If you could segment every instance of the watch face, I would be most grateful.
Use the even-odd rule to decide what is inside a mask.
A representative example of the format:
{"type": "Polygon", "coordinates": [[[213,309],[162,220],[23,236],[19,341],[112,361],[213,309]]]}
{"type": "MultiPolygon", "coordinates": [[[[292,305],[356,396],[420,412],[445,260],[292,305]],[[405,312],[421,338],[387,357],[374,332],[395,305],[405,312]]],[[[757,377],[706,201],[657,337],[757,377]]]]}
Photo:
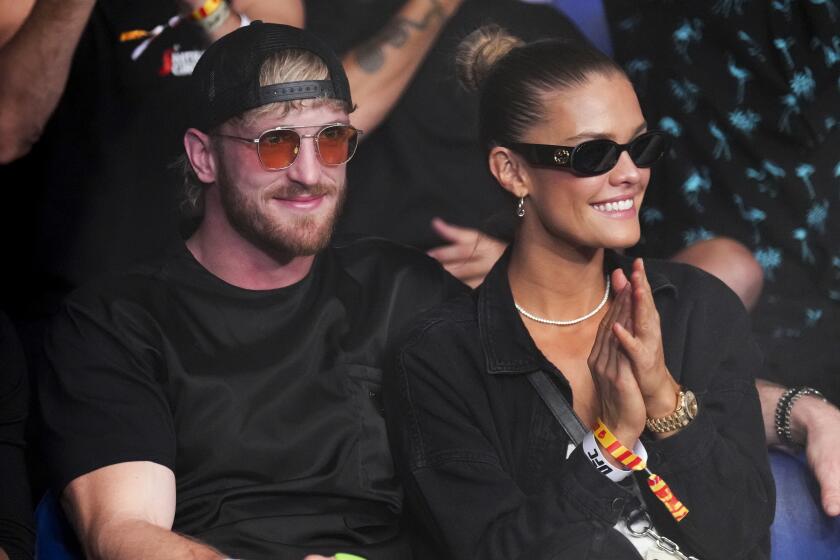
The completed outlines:
{"type": "Polygon", "coordinates": [[[698,411],[698,404],[695,395],[690,391],[685,391],[685,408],[689,417],[689,418],[693,419],[697,415],[698,411]]]}

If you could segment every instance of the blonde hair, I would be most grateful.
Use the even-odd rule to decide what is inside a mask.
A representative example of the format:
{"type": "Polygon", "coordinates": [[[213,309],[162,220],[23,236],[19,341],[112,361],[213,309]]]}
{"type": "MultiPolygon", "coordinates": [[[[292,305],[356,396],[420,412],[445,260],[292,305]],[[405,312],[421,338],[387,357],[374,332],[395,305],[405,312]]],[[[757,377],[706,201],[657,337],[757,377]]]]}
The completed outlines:
{"type": "MultiPolygon", "coordinates": [[[[323,80],[330,78],[328,68],[321,58],[309,51],[301,49],[287,49],[270,54],[260,67],[259,82],[261,86],[300,81],[323,80]]],[[[248,126],[268,115],[283,117],[291,111],[303,108],[305,103],[309,106],[327,105],[350,113],[354,108],[344,101],[324,97],[313,99],[286,101],[268,104],[252,109],[234,117],[222,124],[231,123],[248,126]]],[[[186,217],[196,219],[203,215],[204,191],[206,185],[198,179],[187,156],[183,154],[171,165],[179,170],[183,178],[183,195],[181,205],[182,212],[186,217]]]]}
{"type": "MultiPolygon", "coordinates": [[[[329,71],[321,58],[309,51],[298,49],[288,49],[271,54],[263,63],[260,69],[259,81],[261,86],[298,81],[324,80],[329,78],[329,71]]],[[[247,125],[266,115],[285,116],[289,111],[301,109],[305,102],[312,106],[312,99],[296,100],[267,104],[248,111],[238,116],[232,118],[229,122],[243,123],[247,125]]],[[[346,102],[323,97],[316,99],[315,105],[325,104],[334,105],[336,109],[344,110],[349,113],[353,110],[346,102]]]]}

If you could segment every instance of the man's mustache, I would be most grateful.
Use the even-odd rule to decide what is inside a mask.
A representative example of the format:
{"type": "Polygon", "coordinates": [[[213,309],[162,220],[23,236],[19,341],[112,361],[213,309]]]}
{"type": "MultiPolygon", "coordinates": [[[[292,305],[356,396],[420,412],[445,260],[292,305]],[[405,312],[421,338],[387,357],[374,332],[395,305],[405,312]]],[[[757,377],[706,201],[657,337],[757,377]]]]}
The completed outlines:
{"type": "Polygon", "coordinates": [[[336,187],[324,184],[306,185],[299,185],[289,185],[272,189],[267,192],[267,197],[272,198],[278,198],[285,199],[296,198],[304,196],[310,196],[314,197],[334,194],[338,191],[336,187]]]}

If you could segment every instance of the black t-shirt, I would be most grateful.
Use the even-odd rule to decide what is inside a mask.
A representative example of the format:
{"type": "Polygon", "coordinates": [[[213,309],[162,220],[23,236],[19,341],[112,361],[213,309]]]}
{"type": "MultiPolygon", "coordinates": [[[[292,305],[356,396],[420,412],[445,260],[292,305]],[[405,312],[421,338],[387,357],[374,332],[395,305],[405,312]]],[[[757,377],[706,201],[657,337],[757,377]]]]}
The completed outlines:
{"type": "MultiPolygon", "coordinates": [[[[485,152],[478,144],[478,96],[466,92],[456,81],[455,54],[458,45],[466,35],[485,24],[496,23],[525,40],[554,36],[580,36],[575,27],[552,7],[532,5],[512,0],[466,0],[446,25],[402,96],[384,121],[364,139],[348,169],[349,186],[347,203],[338,229],[342,233],[380,236],[424,249],[442,244],[429,223],[437,215],[454,224],[479,228],[499,235],[499,222],[513,221],[514,205],[489,173],[485,152]]],[[[343,53],[371,39],[403,4],[403,0],[360,0],[337,2],[330,0],[307,0],[307,27],[330,43],[337,52],[343,53]]]]}
{"type": "Polygon", "coordinates": [[[840,40],[834,4],[823,2],[769,2],[765,1],[676,3],[657,0],[638,2],[606,2],[616,53],[634,82],[649,124],[672,134],[673,149],[656,167],[641,214],[643,237],[638,251],[646,255],[664,257],[685,246],[712,236],[730,236],[748,246],[765,272],[762,298],[752,314],[754,329],[767,359],[760,376],[788,385],[813,385],[840,403],[840,355],[832,350],[840,337],[840,165],[840,40]]]}
{"type": "Polygon", "coordinates": [[[0,211],[0,231],[7,242],[10,260],[16,264],[17,275],[3,275],[1,292],[2,304],[16,315],[37,316],[54,312],[61,297],[77,286],[101,273],[158,255],[178,234],[180,185],[175,173],[167,167],[183,151],[182,139],[189,102],[185,89],[193,65],[207,40],[195,25],[184,23],[159,35],[135,62],[130,55],[141,41],[119,42],[120,32],[155,27],[177,13],[177,5],[170,0],[130,2],[108,0],[97,3],[76,49],[65,91],[41,138],[27,157],[0,169],[0,179],[6,199],[0,211]]]}
{"type": "Polygon", "coordinates": [[[235,557],[300,560],[308,552],[354,551],[376,559],[376,547],[398,538],[401,498],[387,444],[379,394],[385,354],[392,336],[417,312],[465,289],[429,258],[382,241],[359,241],[320,254],[307,278],[282,290],[252,291],[228,285],[204,269],[181,244],[163,261],[82,289],[70,297],[51,330],[47,344],[48,366],[39,388],[46,428],[45,448],[58,490],[75,478],[103,466],[128,461],[152,461],[170,468],[176,475],[177,501],[174,529],[208,543],[235,557]]]}
{"type": "Polygon", "coordinates": [[[0,313],[0,546],[12,560],[33,558],[35,536],[24,452],[25,448],[25,429],[29,400],[27,370],[22,348],[13,327],[5,314],[0,313]]]}

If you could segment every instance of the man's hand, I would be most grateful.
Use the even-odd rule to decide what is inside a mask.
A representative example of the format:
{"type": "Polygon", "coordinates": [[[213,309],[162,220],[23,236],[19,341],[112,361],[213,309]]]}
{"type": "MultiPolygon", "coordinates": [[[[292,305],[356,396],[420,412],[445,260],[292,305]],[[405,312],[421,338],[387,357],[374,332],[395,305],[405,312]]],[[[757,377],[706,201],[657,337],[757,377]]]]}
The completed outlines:
{"type": "Polygon", "coordinates": [[[795,402],[792,411],[792,423],[801,423],[805,431],[805,452],[810,467],[820,486],[822,507],[828,516],[840,516],[840,410],[831,404],[813,396],[805,396],[795,402]]]}
{"type": "MultiPolygon", "coordinates": [[[[811,469],[820,486],[822,507],[828,516],[840,516],[840,410],[831,404],[811,395],[806,395],[795,402],[791,410],[791,433],[794,443],[805,446],[806,458],[811,469]]],[[[760,397],[767,441],[768,445],[781,445],[775,429],[775,407],[786,388],[760,379],[755,382],[760,397]]]]}
{"type": "Polygon", "coordinates": [[[450,243],[431,250],[426,253],[440,262],[448,272],[472,288],[476,287],[481,284],[489,271],[505,250],[506,244],[475,229],[455,226],[450,224],[439,218],[435,218],[432,222],[432,227],[439,236],[450,243]]]}

